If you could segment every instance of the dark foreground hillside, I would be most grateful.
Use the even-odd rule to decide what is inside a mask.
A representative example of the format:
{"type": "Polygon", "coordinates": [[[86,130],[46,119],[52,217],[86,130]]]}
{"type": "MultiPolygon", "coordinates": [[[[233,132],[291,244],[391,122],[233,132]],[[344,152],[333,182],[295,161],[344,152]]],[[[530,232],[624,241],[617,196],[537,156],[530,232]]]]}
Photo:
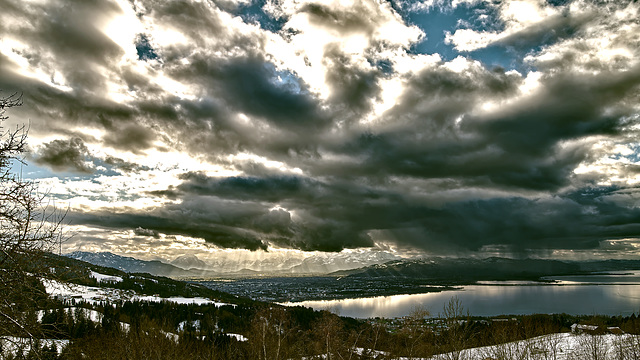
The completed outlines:
{"type": "MultiPolygon", "coordinates": [[[[71,305],[50,301],[40,315],[44,338],[65,340],[57,345],[46,340],[40,340],[41,351],[24,351],[25,356],[5,354],[2,359],[24,358],[67,359],[306,359],[332,354],[321,358],[344,359],[370,359],[429,358],[436,354],[460,353],[464,349],[535,338],[542,335],[569,331],[573,323],[593,324],[602,335],[611,328],[629,334],[637,334],[640,327],[637,317],[576,317],[564,315],[537,315],[488,319],[466,317],[456,318],[433,319],[417,313],[412,317],[391,320],[375,319],[364,321],[338,317],[328,312],[319,312],[303,308],[285,308],[264,304],[249,306],[182,305],[165,302],[160,303],[140,301],[98,305],[80,304],[71,305]]],[[[630,352],[640,352],[638,337],[626,350],[630,352]]],[[[539,354],[550,355],[552,350],[538,347],[539,354]]]]}
{"type": "Polygon", "coordinates": [[[25,311],[24,316],[38,321],[39,332],[27,336],[0,329],[1,359],[277,359],[378,359],[423,358],[436,359],[473,358],[462,349],[490,346],[477,355],[482,359],[570,359],[566,354],[559,356],[560,337],[542,335],[562,333],[573,340],[572,354],[578,354],[575,346],[580,346],[580,359],[607,359],[612,357],[587,357],[588,339],[594,339],[590,347],[607,348],[606,355],[617,349],[618,359],[639,359],[640,349],[639,337],[630,334],[640,334],[640,321],[636,316],[624,317],[548,315],[508,316],[501,318],[474,318],[464,311],[464,306],[454,297],[442,310],[442,318],[434,318],[419,309],[406,318],[359,320],[337,316],[329,312],[299,307],[284,307],[237,297],[194,284],[146,274],[133,274],[52,256],[49,260],[54,271],[73,285],[55,284],[45,281],[40,285],[53,295],[37,299],[38,308],[25,311]],[[570,332],[573,324],[573,331],[584,329],[582,336],[570,332]]]}

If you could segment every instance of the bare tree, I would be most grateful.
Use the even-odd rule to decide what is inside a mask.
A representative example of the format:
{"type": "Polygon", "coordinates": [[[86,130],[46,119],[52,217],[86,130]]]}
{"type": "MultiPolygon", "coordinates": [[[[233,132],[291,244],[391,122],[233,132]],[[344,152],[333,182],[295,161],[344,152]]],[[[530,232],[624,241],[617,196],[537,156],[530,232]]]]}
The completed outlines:
{"type": "Polygon", "coordinates": [[[614,358],[617,360],[640,360],[640,339],[639,335],[627,334],[622,335],[617,335],[614,344],[614,350],[615,354],[614,358]]]}
{"type": "Polygon", "coordinates": [[[386,330],[384,325],[378,321],[375,321],[372,325],[365,337],[368,344],[368,348],[369,350],[367,355],[374,357],[378,350],[378,345],[381,338],[386,334],[386,330]]]}
{"type": "Polygon", "coordinates": [[[544,357],[545,360],[557,360],[560,356],[561,351],[562,353],[561,345],[565,336],[564,334],[556,332],[540,337],[540,341],[538,343],[538,348],[544,357]]]}
{"type": "Polygon", "coordinates": [[[609,349],[609,345],[606,340],[605,335],[599,334],[582,334],[578,339],[578,347],[575,353],[580,359],[587,360],[606,360],[609,349]]]}
{"type": "Polygon", "coordinates": [[[460,299],[454,295],[444,306],[441,316],[445,322],[446,330],[443,332],[445,343],[440,345],[440,350],[444,353],[440,356],[447,360],[461,360],[465,358],[465,354],[463,350],[466,348],[469,341],[468,320],[470,316],[468,312],[464,308],[460,299]]]}
{"type": "Polygon", "coordinates": [[[23,156],[26,146],[27,132],[24,126],[6,130],[2,125],[9,117],[5,115],[7,109],[22,105],[22,95],[14,94],[0,98],[0,295],[0,337],[4,336],[6,341],[9,335],[30,339],[32,341],[37,338],[38,333],[37,319],[33,315],[38,301],[47,295],[40,279],[53,276],[43,257],[57,245],[60,239],[60,228],[61,220],[56,211],[47,208],[43,195],[38,194],[36,184],[23,179],[13,171],[12,166],[23,162],[23,156]]]}
{"type": "Polygon", "coordinates": [[[427,350],[423,340],[427,334],[427,330],[425,327],[425,318],[429,317],[431,312],[420,306],[413,308],[411,313],[402,319],[402,326],[399,333],[403,341],[401,343],[402,349],[408,359],[412,359],[419,354],[423,354],[427,350]]]}
{"type": "Polygon", "coordinates": [[[516,326],[509,321],[505,322],[497,322],[493,324],[492,323],[490,336],[491,340],[495,345],[486,347],[484,352],[485,358],[496,359],[509,359],[516,360],[525,359],[527,354],[528,343],[524,341],[516,341],[513,334],[517,331],[516,326]]]}
{"type": "Polygon", "coordinates": [[[346,348],[344,338],[345,335],[343,325],[338,316],[326,310],[324,310],[321,317],[315,321],[312,327],[313,329],[312,333],[316,341],[316,351],[328,360],[343,358],[343,354],[346,354],[348,350],[346,348]]]}
{"type": "Polygon", "coordinates": [[[253,346],[254,356],[257,359],[270,359],[277,360],[288,357],[289,343],[288,345],[289,337],[293,330],[291,324],[289,313],[283,308],[279,307],[264,307],[256,313],[252,320],[250,341],[253,346]]]}

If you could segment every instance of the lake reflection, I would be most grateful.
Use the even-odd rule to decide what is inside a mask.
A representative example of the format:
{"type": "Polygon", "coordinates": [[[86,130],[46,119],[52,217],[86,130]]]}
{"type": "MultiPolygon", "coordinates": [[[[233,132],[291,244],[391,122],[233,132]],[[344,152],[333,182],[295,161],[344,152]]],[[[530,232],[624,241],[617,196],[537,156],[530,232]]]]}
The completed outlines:
{"type": "Polygon", "coordinates": [[[328,309],[340,315],[359,318],[382,317],[401,317],[409,314],[418,307],[427,308],[435,317],[442,311],[444,304],[454,296],[459,297],[466,311],[468,309],[472,315],[483,316],[491,316],[505,314],[559,313],[580,314],[629,315],[640,311],[640,283],[596,285],[580,284],[573,282],[572,284],[548,285],[537,285],[531,284],[514,286],[486,285],[478,285],[466,286],[460,290],[446,291],[435,293],[387,296],[382,297],[289,303],[284,305],[300,305],[318,309],[328,309]]]}

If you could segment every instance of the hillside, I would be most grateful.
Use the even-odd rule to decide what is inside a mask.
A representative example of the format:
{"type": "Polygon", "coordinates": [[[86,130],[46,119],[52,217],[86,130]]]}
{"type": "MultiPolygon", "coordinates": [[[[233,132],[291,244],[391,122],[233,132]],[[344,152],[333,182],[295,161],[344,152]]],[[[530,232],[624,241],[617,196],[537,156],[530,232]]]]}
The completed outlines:
{"type": "Polygon", "coordinates": [[[513,259],[492,257],[484,259],[456,258],[438,258],[398,260],[348,271],[336,272],[331,275],[343,276],[348,279],[377,278],[389,278],[428,281],[434,284],[445,284],[449,285],[464,284],[471,284],[477,281],[488,280],[539,280],[545,276],[552,276],[584,274],[607,271],[619,271],[640,269],[640,260],[616,260],[576,262],[539,259],[513,259]]]}
{"type": "MultiPolygon", "coordinates": [[[[93,286],[101,288],[108,288],[135,292],[140,295],[156,295],[162,297],[178,296],[183,297],[203,297],[236,304],[243,303],[252,303],[249,299],[239,297],[220,291],[214,290],[199,284],[176,280],[165,276],[151,274],[143,271],[134,272],[108,266],[99,265],[71,257],[49,254],[47,260],[55,270],[60,280],[83,286],[93,286]],[[108,281],[115,278],[119,281],[108,281]]],[[[120,261],[123,257],[102,256],[97,253],[98,257],[88,258],[88,260],[103,259],[110,259],[110,262],[103,261],[100,263],[109,263],[117,265],[122,265],[120,261]]],[[[124,258],[128,263],[144,263],[139,267],[129,267],[129,269],[142,269],[149,268],[148,263],[131,258],[124,258]]]]}

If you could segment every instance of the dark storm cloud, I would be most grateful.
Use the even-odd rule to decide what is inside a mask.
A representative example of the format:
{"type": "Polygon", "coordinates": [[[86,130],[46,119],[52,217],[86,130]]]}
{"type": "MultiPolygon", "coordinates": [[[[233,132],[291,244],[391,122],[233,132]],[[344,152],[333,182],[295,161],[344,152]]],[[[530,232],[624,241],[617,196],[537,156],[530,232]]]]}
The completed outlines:
{"type": "Polygon", "coordinates": [[[229,107],[237,111],[266,120],[271,124],[286,130],[301,130],[305,128],[321,128],[327,125],[329,120],[319,108],[320,102],[306,89],[306,85],[292,76],[291,80],[296,84],[278,82],[278,74],[273,65],[261,58],[214,59],[203,56],[194,56],[192,65],[175,70],[174,75],[179,79],[195,81],[210,90],[210,95],[218,101],[222,100],[229,107]]]}
{"type": "Polygon", "coordinates": [[[58,171],[65,171],[69,170],[84,173],[90,173],[94,170],[86,164],[87,161],[90,156],[89,150],[81,139],[77,138],[73,138],[68,140],[55,140],[44,144],[42,148],[34,155],[36,163],[48,166],[58,171]]]}
{"type": "Polygon", "coordinates": [[[319,103],[306,90],[303,83],[297,85],[303,88],[299,90],[285,85],[278,85],[274,83],[276,75],[269,65],[258,59],[246,61],[233,61],[223,65],[219,70],[211,73],[213,81],[220,81],[225,85],[224,90],[229,93],[226,97],[227,102],[236,109],[267,119],[272,124],[286,128],[318,128],[327,124],[328,119],[324,118],[318,108],[319,103]]]}
{"type": "MultiPolygon", "coordinates": [[[[88,213],[70,212],[67,217],[72,224],[84,224],[116,229],[129,229],[140,233],[139,228],[146,229],[142,235],[158,233],[169,235],[176,235],[189,236],[203,239],[209,243],[222,247],[237,248],[245,248],[254,250],[267,248],[262,235],[249,227],[250,223],[268,213],[269,210],[259,206],[252,206],[233,201],[223,201],[219,199],[208,197],[188,197],[180,204],[171,205],[143,213],[108,211],[95,211],[88,213]]],[[[271,234],[264,234],[266,238],[271,234]]]]}
{"type": "MultiPolygon", "coordinates": [[[[188,66],[178,65],[171,69],[172,76],[180,81],[199,85],[206,91],[205,96],[196,101],[175,101],[173,106],[166,104],[167,115],[171,115],[173,119],[166,117],[164,125],[171,134],[179,134],[178,140],[193,153],[206,154],[216,161],[225,154],[245,151],[266,156],[275,160],[291,161],[291,155],[306,157],[317,157],[318,137],[328,130],[335,118],[333,107],[327,106],[308,90],[307,85],[294,74],[277,70],[274,65],[260,57],[222,59],[201,54],[191,56],[191,62],[188,66]],[[244,121],[238,117],[239,112],[247,117],[244,121]]],[[[148,105],[152,113],[166,108],[155,109],[156,101],[148,105]]]]}
{"type": "Polygon", "coordinates": [[[492,71],[474,64],[468,70],[461,72],[456,72],[442,66],[421,71],[410,79],[407,88],[397,103],[388,113],[388,118],[398,117],[409,120],[401,125],[414,127],[419,132],[424,133],[431,137],[441,136],[443,131],[448,132],[454,124],[454,119],[470,110],[479,102],[483,100],[500,100],[512,95],[523,80],[519,74],[505,73],[503,69],[497,68],[492,71]]]}
{"type": "Polygon", "coordinates": [[[437,209],[419,208],[412,209],[413,218],[406,218],[404,225],[385,230],[401,243],[410,244],[426,250],[446,253],[453,251],[478,251],[489,245],[505,246],[512,252],[522,252],[526,249],[592,249],[598,247],[602,238],[616,238],[633,237],[640,228],[640,212],[604,201],[603,194],[613,190],[600,188],[601,194],[570,193],[565,195],[538,199],[512,198],[502,198],[456,202],[437,209]]]}
{"type": "Polygon", "coordinates": [[[488,246],[495,245],[506,247],[511,252],[524,252],[528,249],[590,249],[598,247],[603,238],[610,239],[632,237],[640,230],[640,210],[625,205],[621,198],[628,194],[616,188],[590,188],[540,198],[504,197],[481,200],[462,200],[435,207],[418,200],[408,193],[395,193],[388,190],[338,181],[323,183],[314,180],[298,178],[232,178],[216,179],[193,173],[184,175],[185,182],[176,191],[185,199],[194,195],[222,197],[226,201],[244,201],[244,206],[262,209],[262,215],[255,215],[250,223],[239,220],[225,223],[242,223],[245,228],[275,244],[309,250],[338,251],[346,247],[369,246],[373,243],[366,233],[374,229],[379,230],[402,244],[407,244],[432,252],[447,253],[453,251],[479,251],[488,246]],[[265,212],[265,201],[283,207],[265,212]],[[289,211],[296,213],[294,219],[289,211]]]}
{"type": "Polygon", "coordinates": [[[287,209],[296,211],[297,221],[292,220],[289,212],[282,209],[274,209],[257,216],[245,225],[274,244],[306,250],[339,251],[346,248],[374,245],[372,241],[366,233],[367,227],[361,227],[352,221],[356,216],[349,215],[354,205],[366,199],[366,190],[353,188],[348,185],[340,186],[323,184],[315,180],[295,177],[247,178],[240,177],[219,179],[211,178],[202,174],[188,173],[182,177],[186,182],[168,193],[160,193],[156,195],[176,195],[184,198],[196,195],[203,197],[210,196],[226,199],[225,201],[243,201],[245,205],[264,209],[264,203],[278,204],[287,209]]]}
{"type": "MultiPolygon", "coordinates": [[[[499,69],[491,71],[481,68],[473,68],[467,72],[459,73],[442,67],[422,71],[411,78],[406,90],[393,107],[384,116],[390,123],[389,127],[383,131],[371,131],[360,134],[331,149],[336,152],[351,155],[361,160],[359,165],[349,169],[349,174],[357,176],[385,177],[395,175],[423,177],[463,177],[484,176],[489,169],[482,169],[477,161],[492,153],[491,145],[484,142],[475,134],[468,136],[459,132],[459,119],[479,102],[483,100],[499,100],[511,94],[521,82],[521,77],[515,74],[507,74],[499,69]]],[[[342,164],[320,163],[313,169],[319,175],[326,173],[337,175],[346,174],[342,164]]],[[[500,164],[485,164],[490,168],[500,167],[500,164]]]]}
{"type": "Polygon", "coordinates": [[[593,135],[617,135],[625,123],[624,117],[631,114],[632,109],[619,106],[618,102],[632,93],[640,83],[640,68],[636,68],[620,73],[612,73],[606,72],[595,76],[585,75],[562,75],[548,78],[545,82],[545,91],[532,99],[505,109],[484,119],[467,119],[462,128],[473,132],[477,131],[487,135],[489,140],[497,144],[506,151],[516,151],[523,154],[536,155],[550,150],[551,146],[559,141],[593,135]]]}
{"type": "MultiPolygon", "coordinates": [[[[179,186],[163,192],[155,192],[153,195],[189,199],[195,195],[200,199],[208,199],[213,202],[219,202],[221,197],[226,202],[242,202],[245,210],[252,209],[257,212],[249,220],[243,212],[238,219],[229,214],[227,225],[234,223],[259,235],[264,239],[277,245],[308,250],[339,251],[346,247],[373,246],[372,241],[364,230],[351,223],[349,219],[340,219],[351,210],[344,198],[349,198],[348,202],[362,201],[362,190],[352,189],[347,186],[332,188],[315,180],[290,176],[263,178],[236,177],[219,179],[208,177],[200,173],[187,173],[182,176],[184,183],[179,186]],[[264,204],[272,203],[299,211],[300,221],[293,221],[289,212],[279,208],[267,209],[264,204]]],[[[204,207],[199,202],[189,202],[198,205],[198,212],[204,207]]],[[[183,202],[182,207],[191,207],[183,202]]]]}
{"type": "MultiPolygon", "coordinates": [[[[598,75],[565,75],[551,76],[544,80],[544,90],[534,95],[512,103],[486,115],[470,115],[465,113],[477,101],[499,99],[510,93],[521,80],[518,76],[483,70],[476,74],[451,72],[447,70],[429,70],[412,80],[412,84],[388,116],[396,120],[390,131],[365,133],[333,150],[363,159],[360,165],[349,169],[349,174],[370,177],[407,176],[421,178],[452,178],[461,180],[463,185],[553,191],[569,185],[573,169],[588,156],[588,148],[580,145],[561,146],[564,142],[598,135],[617,136],[629,123],[629,116],[635,111],[619,102],[634,95],[640,84],[639,70],[635,68],[623,73],[605,73],[598,75]]],[[[339,176],[343,165],[326,163],[313,168],[321,176],[323,171],[339,176]]]]}
{"type": "Polygon", "coordinates": [[[188,194],[212,195],[228,197],[245,200],[263,200],[273,202],[283,201],[282,200],[302,197],[307,193],[309,188],[320,186],[320,185],[312,181],[293,176],[273,177],[231,177],[219,179],[210,178],[201,173],[187,173],[180,177],[184,182],[176,188],[188,194]]]}
{"type": "Polygon", "coordinates": [[[351,113],[354,121],[360,120],[360,115],[370,110],[371,102],[377,98],[381,90],[378,85],[377,80],[382,74],[376,70],[361,70],[351,64],[348,56],[342,52],[336,45],[331,48],[325,50],[325,65],[328,69],[326,75],[326,79],[332,90],[330,101],[336,107],[343,107],[347,116],[351,113]]]}
{"type": "Polygon", "coordinates": [[[117,149],[129,150],[137,154],[140,150],[144,150],[152,147],[152,142],[156,139],[153,131],[143,126],[135,124],[128,124],[113,130],[104,137],[104,143],[117,149]]]}
{"type": "Polygon", "coordinates": [[[150,168],[146,166],[142,166],[138,164],[132,163],[116,157],[111,156],[107,156],[103,161],[107,165],[111,166],[120,171],[127,172],[138,172],[148,170],[150,170],[150,168]]]}
{"type": "Polygon", "coordinates": [[[81,138],[75,138],[64,140],[55,140],[44,144],[34,153],[29,155],[35,163],[46,166],[56,171],[65,172],[69,171],[89,174],[97,172],[96,167],[101,165],[120,172],[130,173],[150,170],[150,168],[145,166],[128,162],[122,159],[111,156],[101,159],[93,155],[89,150],[81,138]]]}

